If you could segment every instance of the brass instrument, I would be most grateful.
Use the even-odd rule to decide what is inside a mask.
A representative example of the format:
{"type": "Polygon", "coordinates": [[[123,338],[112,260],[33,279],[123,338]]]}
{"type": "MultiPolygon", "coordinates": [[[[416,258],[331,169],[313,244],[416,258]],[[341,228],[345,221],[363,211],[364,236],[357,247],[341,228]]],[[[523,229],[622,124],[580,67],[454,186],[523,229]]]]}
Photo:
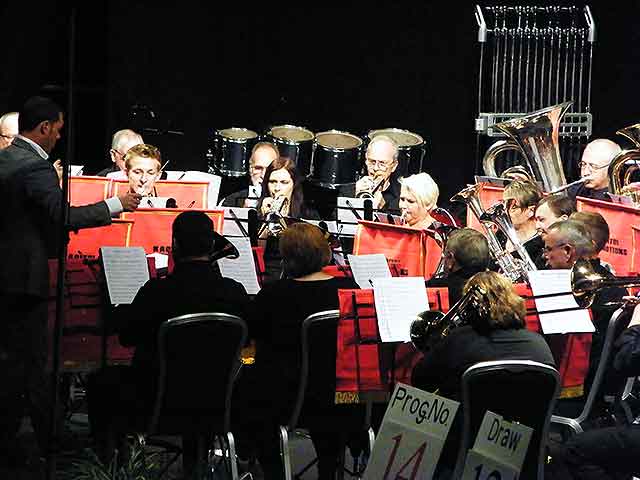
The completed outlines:
{"type": "Polygon", "coordinates": [[[522,117],[495,124],[493,127],[508,135],[509,139],[496,142],[489,147],[483,159],[484,174],[495,177],[501,176],[496,173],[495,160],[498,154],[507,150],[518,150],[523,154],[528,167],[542,183],[545,191],[555,190],[565,185],[566,181],[562,165],[559,148],[559,133],[560,121],[568,109],[572,102],[566,102],[548,107],[534,112],[522,117]]]}
{"type": "Polygon", "coordinates": [[[640,165],[638,161],[640,158],[640,123],[618,130],[616,133],[630,139],[636,148],[623,150],[614,157],[610,163],[608,168],[609,182],[609,191],[614,194],[619,195],[631,196],[635,203],[639,203],[638,190],[627,187],[631,182],[631,175],[640,169],[640,165]]]}
{"type": "Polygon", "coordinates": [[[445,270],[445,258],[447,241],[452,231],[456,230],[459,228],[454,226],[445,224],[441,224],[427,231],[434,238],[441,248],[441,256],[438,264],[431,278],[443,278],[447,273],[445,270]]]}
{"type": "Polygon", "coordinates": [[[467,204],[474,214],[481,222],[485,230],[485,235],[487,239],[490,252],[504,275],[510,279],[514,283],[521,281],[527,277],[526,271],[523,267],[522,262],[514,257],[502,247],[501,243],[493,229],[488,226],[488,221],[482,222],[480,219],[484,213],[479,197],[480,184],[470,185],[449,199],[452,202],[461,202],[467,204]]]}
{"type": "Polygon", "coordinates": [[[530,257],[527,251],[523,246],[518,237],[511,220],[502,203],[496,203],[484,212],[479,219],[483,223],[490,223],[494,224],[503,232],[514,247],[524,265],[523,265],[526,271],[534,271],[538,269],[530,257]]]}
{"type": "Polygon", "coordinates": [[[275,197],[268,210],[264,215],[263,225],[258,233],[258,237],[261,237],[265,230],[272,236],[277,236],[286,228],[286,224],[281,213],[284,207],[288,202],[288,198],[283,195],[278,197],[275,197]]]}
{"type": "Polygon", "coordinates": [[[380,181],[376,183],[375,177],[368,176],[363,178],[367,178],[367,188],[356,193],[356,198],[368,198],[372,199],[376,193],[384,183],[387,178],[383,175],[380,181]]]}
{"type": "Polygon", "coordinates": [[[413,344],[418,350],[425,352],[431,349],[439,342],[445,339],[449,334],[454,329],[469,323],[469,318],[473,315],[484,317],[489,314],[485,298],[486,293],[479,285],[473,285],[460,300],[453,305],[449,311],[445,314],[439,311],[434,311],[428,310],[420,313],[410,326],[410,337],[413,344]]]}
{"type": "Polygon", "coordinates": [[[214,231],[214,244],[212,250],[209,254],[209,258],[210,262],[214,262],[221,258],[235,259],[239,257],[239,252],[236,246],[232,243],[225,237],[214,231]]]}
{"type": "Polygon", "coordinates": [[[608,278],[596,272],[596,267],[599,262],[597,259],[579,259],[575,263],[571,270],[571,284],[572,292],[577,304],[583,308],[589,308],[593,303],[595,296],[600,289],[610,287],[618,287],[625,288],[629,287],[640,286],[640,277],[624,276],[608,278]]]}

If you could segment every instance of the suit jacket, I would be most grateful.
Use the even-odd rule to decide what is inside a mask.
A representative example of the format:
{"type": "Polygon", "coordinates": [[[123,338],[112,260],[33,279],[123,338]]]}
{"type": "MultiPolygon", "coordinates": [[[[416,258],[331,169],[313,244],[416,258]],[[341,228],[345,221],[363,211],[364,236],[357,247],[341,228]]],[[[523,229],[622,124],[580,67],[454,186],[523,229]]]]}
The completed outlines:
{"type": "MultiPolygon", "coordinates": [[[[10,146],[0,152],[0,203],[4,209],[0,221],[0,293],[9,294],[31,295],[43,298],[48,297],[48,259],[55,251],[57,235],[57,226],[63,217],[62,204],[62,195],[57,174],[51,163],[38,155],[31,145],[17,137],[10,146]]],[[[69,208],[69,224],[72,229],[100,226],[110,224],[111,218],[107,204],[103,201],[91,205],[69,208]]]]}

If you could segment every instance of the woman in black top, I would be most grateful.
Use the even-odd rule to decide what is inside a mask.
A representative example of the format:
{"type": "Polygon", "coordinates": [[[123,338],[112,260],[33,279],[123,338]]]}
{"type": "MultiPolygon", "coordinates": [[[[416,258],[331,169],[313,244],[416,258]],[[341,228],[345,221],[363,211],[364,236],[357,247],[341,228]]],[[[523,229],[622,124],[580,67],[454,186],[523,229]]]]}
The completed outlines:
{"type": "MultiPolygon", "coordinates": [[[[276,426],[287,423],[296,399],[301,361],[301,327],[305,318],[314,313],[339,308],[337,290],[359,288],[351,278],[335,278],[321,271],[330,260],[330,248],[320,228],[300,222],[289,227],[280,235],[279,244],[287,277],[264,287],[256,297],[252,314],[249,318],[249,333],[256,343],[256,361],[254,366],[243,371],[240,381],[239,403],[244,404],[250,399],[251,403],[247,410],[238,413],[244,417],[246,428],[257,444],[258,456],[266,478],[282,478],[282,470],[276,426]]],[[[318,455],[320,478],[333,478],[340,449],[344,450],[344,442],[351,425],[362,424],[359,406],[334,406],[336,363],[337,324],[333,323],[324,328],[314,329],[310,377],[300,424],[309,429],[318,455]]]]}
{"type": "MultiPolygon", "coordinates": [[[[526,311],[524,301],[515,291],[510,281],[500,274],[490,271],[477,273],[469,279],[464,290],[464,294],[474,285],[481,287],[486,293],[484,299],[489,314],[483,315],[472,315],[470,324],[453,330],[447,337],[426,353],[424,357],[414,368],[412,375],[412,383],[415,387],[428,391],[438,391],[438,395],[457,401],[461,401],[461,382],[463,374],[469,367],[480,362],[502,360],[531,360],[554,366],[554,360],[548,345],[542,336],[525,328],[524,319],[526,311]]],[[[448,437],[438,467],[442,475],[442,470],[452,470],[455,464],[461,428],[461,419],[459,413],[448,437]]]]}
{"type": "Polygon", "coordinates": [[[316,220],[320,218],[317,212],[305,203],[302,184],[304,179],[291,159],[284,157],[279,157],[266,168],[261,196],[257,208],[259,217],[261,221],[258,235],[264,248],[265,267],[266,271],[263,283],[269,283],[281,277],[282,271],[280,264],[282,258],[279,251],[277,237],[291,223],[303,219],[316,220]]]}

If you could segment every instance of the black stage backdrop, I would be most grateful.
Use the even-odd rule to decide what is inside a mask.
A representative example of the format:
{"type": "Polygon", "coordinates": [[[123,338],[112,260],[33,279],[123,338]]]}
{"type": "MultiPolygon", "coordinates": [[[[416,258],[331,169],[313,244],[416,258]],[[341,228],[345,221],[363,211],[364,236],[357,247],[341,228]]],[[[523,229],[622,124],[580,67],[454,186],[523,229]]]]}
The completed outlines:
{"type": "MultiPolygon", "coordinates": [[[[295,5],[251,6],[247,3],[224,7],[215,2],[178,2],[172,7],[160,7],[156,2],[106,1],[77,4],[76,157],[72,163],[85,164],[85,173],[92,173],[106,165],[110,136],[115,130],[131,126],[131,107],[136,104],[138,113],[150,108],[156,116],[152,126],[161,133],[144,132],[146,142],[157,144],[172,164],[167,169],[206,169],[204,153],[213,130],[235,126],[264,131],[268,126],[288,123],[303,126],[317,132],[335,128],[363,136],[371,129],[393,127],[411,130],[427,139],[427,168],[441,188],[441,204],[447,207],[447,199],[471,180],[477,155],[474,119],[477,113],[477,85],[479,52],[473,2],[430,2],[378,5],[371,2],[328,6],[295,5]]],[[[56,2],[36,11],[22,2],[13,2],[0,9],[2,29],[8,41],[0,74],[0,111],[16,109],[26,96],[43,89],[64,103],[64,86],[67,78],[69,3],[56,2]]],[[[636,86],[640,68],[639,2],[590,2],[599,33],[594,54],[592,105],[594,136],[614,137],[617,129],[640,121],[636,86]]],[[[53,154],[59,156],[65,151],[63,141],[53,154]]],[[[524,6],[549,2],[519,2],[524,6]]],[[[561,2],[581,6],[585,2],[561,2]]]]}

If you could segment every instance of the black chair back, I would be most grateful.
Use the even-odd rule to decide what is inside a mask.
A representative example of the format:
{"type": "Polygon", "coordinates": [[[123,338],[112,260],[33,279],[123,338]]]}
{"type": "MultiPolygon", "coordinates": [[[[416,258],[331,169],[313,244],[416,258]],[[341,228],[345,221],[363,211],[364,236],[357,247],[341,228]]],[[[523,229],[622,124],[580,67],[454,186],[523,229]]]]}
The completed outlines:
{"type": "Polygon", "coordinates": [[[160,364],[156,401],[148,432],[179,433],[186,431],[194,433],[227,433],[230,428],[230,409],[233,384],[241,364],[240,356],[247,337],[247,327],[244,320],[236,316],[223,313],[200,313],[181,316],[168,320],[161,326],[158,337],[158,348],[160,364]]]}
{"type": "Polygon", "coordinates": [[[486,411],[489,410],[501,416],[506,420],[523,424],[534,430],[523,465],[520,478],[543,478],[545,447],[552,411],[560,389],[559,374],[555,368],[538,362],[523,360],[498,361],[482,362],[472,366],[465,371],[462,380],[463,397],[462,404],[464,423],[462,439],[454,479],[462,473],[467,451],[472,448],[486,411]]]}

